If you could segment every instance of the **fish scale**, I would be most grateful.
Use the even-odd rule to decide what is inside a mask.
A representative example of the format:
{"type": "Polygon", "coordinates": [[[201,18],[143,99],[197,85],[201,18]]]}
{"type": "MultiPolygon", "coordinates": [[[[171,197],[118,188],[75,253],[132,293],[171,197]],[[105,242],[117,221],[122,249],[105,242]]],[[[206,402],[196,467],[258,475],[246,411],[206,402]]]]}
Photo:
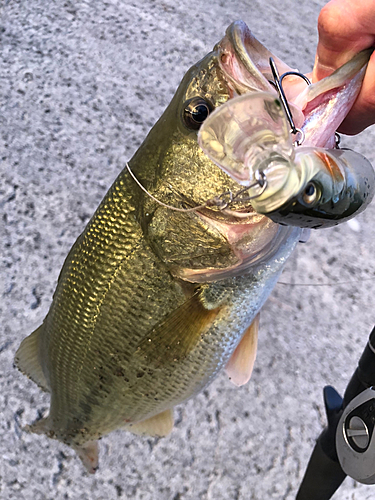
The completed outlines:
{"type": "MultiPolygon", "coordinates": [[[[97,212],[96,217],[83,234],[82,242],[85,247],[90,247],[90,239],[97,239],[97,234],[101,234],[100,240],[110,246],[113,252],[101,267],[97,266],[91,271],[99,278],[92,282],[92,288],[87,287],[87,279],[78,305],[73,301],[68,303],[68,315],[60,306],[72,292],[72,281],[74,288],[79,287],[80,275],[84,276],[81,268],[77,276],[74,270],[79,265],[74,250],[71,258],[74,263],[71,267],[66,265],[69,278],[61,291],[57,296],[57,313],[49,315],[48,322],[59,325],[60,329],[54,330],[50,337],[50,342],[55,348],[45,356],[54,367],[54,379],[50,382],[56,387],[55,400],[51,406],[51,418],[61,426],[63,409],[76,404],[78,393],[82,397],[81,387],[91,387],[91,374],[82,374],[83,367],[95,363],[96,351],[104,351],[108,360],[108,353],[114,349],[121,350],[121,341],[124,332],[132,332],[132,338],[127,347],[127,352],[135,348],[137,336],[143,337],[149,328],[150,314],[154,318],[161,317],[168,306],[164,292],[162,304],[156,293],[156,300],[152,300],[147,282],[152,280],[154,293],[156,285],[165,290],[172,279],[166,280],[165,272],[160,272],[158,266],[148,265],[143,264],[152,260],[152,254],[142,240],[139,225],[127,217],[121,224],[107,224],[113,207],[120,213],[128,214],[134,211],[127,206],[119,206],[117,202],[128,198],[124,197],[113,199],[111,191],[97,212]],[[76,360],[63,353],[73,344],[72,351],[82,353],[76,360]],[[110,245],[112,239],[109,235],[117,231],[122,238],[114,245],[110,245]],[[80,318],[80,324],[76,326],[79,333],[77,338],[73,327],[74,316],[80,318]],[[95,335],[96,331],[104,329],[112,333],[104,337],[95,335]],[[117,329],[112,320],[114,313],[121,327],[117,329]],[[136,309],[137,315],[132,318],[128,309],[136,309]],[[59,332],[69,330],[71,335],[67,338],[59,332]],[[119,232],[122,224],[127,225],[127,231],[119,232]],[[129,300],[114,300],[119,295],[129,300]],[[144,302],[149,306],[140,309],[144,302]],[[85,310],[82,321],[81,308],[85,310]],[[80,345],[84,345],[84,351],[80,350],[80,345]],[[64,321],[65,313],[69,322],[64,321]],[[98,227],[102,233],[96,233],[98,227]],[[128,251],[132,241],[131,252],[128,251]],[[88,351],[91,355],[86,359],[88,351]],[[59,359],[60,354],[64,359],[59,359]],[[135,230],[129,230],[129,226],[135,230]]],[[[93,254],[99,254],[106,249],[99,245],[93,245],[93,254]]],[[[173,305],[179,299],[173,287],[173,305]]],[[[76,409],[74,406],[70,413],[77,419],[76,409]]],[[[119,390],[115,384],[113,391],[116,396],[119,390]]],[[[107,376],[108,367],[104,367],[104,376],[107,376]]],[[[127,184],[119,180],[119,186],[127,184]]],[[[180,293],[180,301],[186,297],[180,293]]],[[[132,418],[125,414],[124,419],[132,418]]]]}

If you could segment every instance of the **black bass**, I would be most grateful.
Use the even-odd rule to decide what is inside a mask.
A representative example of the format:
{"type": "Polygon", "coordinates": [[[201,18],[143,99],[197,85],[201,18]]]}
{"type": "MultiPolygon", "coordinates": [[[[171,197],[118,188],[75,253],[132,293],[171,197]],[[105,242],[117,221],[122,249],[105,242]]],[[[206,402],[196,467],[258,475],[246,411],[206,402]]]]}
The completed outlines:
{"type": "MultiPolygon", "coordinates": [[[[98,468],[98,438],[120,427],[138,434],[165,435],[171,431],[173,424],[173,407],[198,393],[211,382],[224,366],[235,385],[241,385],[249,379],[255,358],[259,312],[301,236],[301,228],[282,226],[255,212],[248,202],[244,218],[243,203],[230,196],[238,190],[238,183],[212,162],[197,144],[197,131],[210,113],[239,93],[269,91],[267,62],[262,55],[261,45],[251,35],[245,24],[240,22],[231,26],[226,37],[205,57],[187,72],[170,104],[129,163],[114,183],[85,229],[73,246],[62,268],[51,307],[42,325],[20,344],[15,361],[19,369],[51,395],[49,416],[32,424],[30,430],[59,440],[75,449],[89,473],[98,468]],[[226,64],[245,68],[240,74],[228,73],[226,64]],[[222,209],[229,199],[233,214],[222,209]],[[235,204],[242,213],[237,217],[235,204]]],[[[275,58],[280,70],[287,66],[275,58]]],[[[330,107],[330,115],[335,115],[335,109],[330,107]]]]}

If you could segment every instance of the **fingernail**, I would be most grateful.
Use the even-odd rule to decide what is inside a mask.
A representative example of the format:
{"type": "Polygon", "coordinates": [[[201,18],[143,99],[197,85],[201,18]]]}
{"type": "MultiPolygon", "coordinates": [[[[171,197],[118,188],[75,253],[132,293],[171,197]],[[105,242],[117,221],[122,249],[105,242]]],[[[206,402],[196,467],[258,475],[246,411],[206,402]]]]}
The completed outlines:
{"type": "Polygon", "coordinates": [[[327,65],[321,63],[319,59],[318,55],[316,55],[314,65],[312,76],[312,81],[315,82],[320,80],[331,74],[335,69],[334,67],[327,65]]]}

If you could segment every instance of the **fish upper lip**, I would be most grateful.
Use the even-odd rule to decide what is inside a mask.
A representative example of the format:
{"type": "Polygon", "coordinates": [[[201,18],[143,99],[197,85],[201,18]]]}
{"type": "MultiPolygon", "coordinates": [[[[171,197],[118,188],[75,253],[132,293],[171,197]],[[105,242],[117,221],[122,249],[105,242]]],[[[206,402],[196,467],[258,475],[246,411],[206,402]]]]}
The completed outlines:
{"type": "MultiPolygon", "coordinates": [[[[272,57],[278,69],[280,74],[297,70],[290,67],[267,49],[252,33],[244,21],[236,21],[227,28],[225,36],[216,46],[220,68],[230,90],[230,98],[240,95],[252,92],[267,92],[279,96],[275,88],[270,82],[274,80],[268,58],[272,57]]],[[[300,128],[304,122],[304,117],[300,109],[289,102],[296,128],[300,128]]]]}
{"type": "Polygon", "coordinates": [[[227,28],[225,37],[217,44],[218,56],[219,64],[223,73],[227,80],[229,85],[235,93],[240,94],[255,90],[275,92],[272,86],[263,75],[252,58],[249,53],[251,49],[250,44],[253,37],[247,25],[242,21],[236,21],[227,28]]]}
{"type": "Polygon", "coordinates": [[[252,33],[244,21],[236,21],[227,28],[225,36],[217,45],[219,63],[222,70],[229,83],[235,86],[235,91],[239,94],[245,93],[251,91],[264,91],[278,94],[271,83],[273,80],[272,72],[269,64],[269,58],[273,57],[280,74],[290,71],[295,71],[267,49],[252,33]]]}

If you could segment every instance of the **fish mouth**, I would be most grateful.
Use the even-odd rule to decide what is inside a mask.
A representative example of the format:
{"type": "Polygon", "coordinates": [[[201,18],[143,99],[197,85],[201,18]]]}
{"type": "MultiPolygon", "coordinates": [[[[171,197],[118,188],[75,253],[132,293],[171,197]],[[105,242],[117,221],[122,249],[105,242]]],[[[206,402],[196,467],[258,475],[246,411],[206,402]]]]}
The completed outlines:
{"type": "Polygon", "coordinates": [[[242,21],[236,21],[227,28],[225,37],[217,44],[218,56],[220,66],[234,95],[239,95],[250,92],[259,91],[271,92],[277,94],[273,86],[270,82],[273,78],[269,62],[270,56],[274,59],[280,74],[288,71],[292,71],[292,69],[275,56],[267,49],[255,38],[246,24],[242,21]]]}
{"type": "MultiPolygon", "coordinates": [[[[306,86],[306,82],[297,76],[289,76],[283,83],[283,87],[296,127],[303,129],[305,139],[304,146],[335,147],[334,134],[349,111],[359,92],[368,61],[374,49],[370,48],[359,53],[347,63],[330,75],[316,83],[306,86]],[[318,126],[316,120],[322,120],[321,114],[325,108],[324,127],[318,126]]],[[[300,73],[295,69],[291,68],[271,52],[258,41],[243,21],[236,21],[229,26],[224,37],[216,46],[220,68],[228,84],[231,98],[240,95],[252,92],[269,92],[277,96],[278,94],[273,84],[274,80],[269,62],[272,57],[280,75],[291,72],[300,73]]]]}
{"type": "MultiPolygon", "coordinates": [[[[275,56],[256,39],[243,21],[237,21],[228,27],[225,37],[215,47],[221,72],[228,85],[230,98],[228,102],[217,108],[206,120],[199,132],[198,142],[207,156],[236,182],[246,187],[248,181],[252,181],[254,177],[246,178],[246,168],[250,168],[253,176],[255,167],[262,172],[262,160],[259,156],[259,151],[267,157],[274,153],[280,154],[291,166],[295,165],[295,145],[291,134],[300,133],[303,146],[311,147],[335,148],[335,132],[349,111],[359,92],[366,67],[373,49],[369,49],[358,54],[347,63],[330,75],[318,82],[306,86],[306,81],[296,76],[287,78],[283,83],[287,104],[281,100],[275,88],[270,63],[271,56],[281,76],[291,72],[297,73],[275,56]],[[271,103],[276,103],[279,109],[270,114],[271,103]],[[294,123],[287,117],[286,110],[291,111],[294,123]],[[276,123],[280,124],[282,133],[277,133],[276,123]],[[262,139],[263,127],[267,134],[262,139]],[[291,126],[289,131],[288,122],[291,126]]],[[[263,201],[269,207],[270,199],[275,199],[280,205],[280,185],[294,189],[285,193],[289,198],[300,187],[298,169],[289,167],[275,175],[271,173],[267,183],[269,188],[256,196],[251,195],[247,200],[254,199],[250,204],[260,213],[267,215],[271,210],[261,210],[258,201],[263,201]]],[[[236,208],[227,204],[224,216],[245,219],[248,214],[248,207],[239,203],[236,208]]],[[[276,163],[280,163],[279,158],[274,158],[276,163]]]]}

